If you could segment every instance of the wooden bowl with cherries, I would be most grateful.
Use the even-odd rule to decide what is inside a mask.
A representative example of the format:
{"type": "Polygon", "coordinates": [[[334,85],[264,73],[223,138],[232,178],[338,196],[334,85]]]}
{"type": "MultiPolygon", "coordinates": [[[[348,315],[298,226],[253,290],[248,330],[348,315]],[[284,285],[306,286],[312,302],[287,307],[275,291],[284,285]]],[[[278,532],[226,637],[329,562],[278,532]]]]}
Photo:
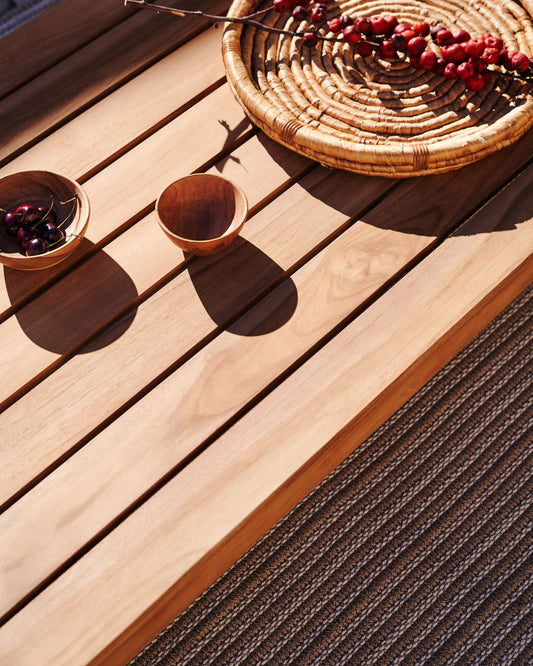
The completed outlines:
{"type": "Polygon", "coordinates": [[[51,267],[67,258],[79,245],[85,233],[89,221],[90,207],[87,195],[80,184],[64,175],[44,170],[33,170],[13,173],[0,178],[0,262],[8,267],[21,270],[39,270],[51,267]]]}

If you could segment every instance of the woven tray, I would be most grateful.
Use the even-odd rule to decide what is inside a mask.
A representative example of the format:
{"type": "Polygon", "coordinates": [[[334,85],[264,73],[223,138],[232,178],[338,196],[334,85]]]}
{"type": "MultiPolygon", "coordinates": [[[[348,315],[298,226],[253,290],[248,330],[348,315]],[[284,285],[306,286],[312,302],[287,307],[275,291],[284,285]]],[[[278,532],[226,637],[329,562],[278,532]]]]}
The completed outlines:
{"type": "MultiPolygon", "coordinates": [[[[478,160],[514,142],[533,125],[532,83],[493,74],[490,83],[477,93],[469,92],[461,80],[451,81],[434,73],[415,69],[400,58],[391,63],[374,55],[364,58],[354,54],[353,45],[325,42],[313,49],[302,46],[301,39],[237,24],[228,24],[223,34],[223,56],[228,80],[236,97],[251,120],[274,140],[327,166],[370,175],[411,176],[449,171],[478,160]]],[[[502,38],[506,48],[524,52],[531,57],[533,50],[532,0],[524,0],[521,5],[507,0],[428,0],[394,0],[393,4],[376,0],[338,0],[328,3],[328,19],[346,13],[353,15],[395,14],[400,21],[427,20],[430,24],[441,23],[451,29],[463,28],[472,33],[487,32],[502,38]]],[[[264,24],[294,31],[305,29],[289,15],[271,11],[261,19],[264,24]]],[[[241,17],[272,4],[254,0],[236,0],[231,6],[229,16],[241,17]]]]}

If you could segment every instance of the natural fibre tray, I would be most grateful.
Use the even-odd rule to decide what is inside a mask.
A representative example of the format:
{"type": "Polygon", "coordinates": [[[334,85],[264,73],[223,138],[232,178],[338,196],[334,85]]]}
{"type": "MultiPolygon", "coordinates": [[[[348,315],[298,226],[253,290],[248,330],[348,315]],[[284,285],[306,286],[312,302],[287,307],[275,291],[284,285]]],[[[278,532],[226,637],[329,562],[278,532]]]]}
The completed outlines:
{"type": "MultiPolygon", "coordinates": [[[[336,42],[323,42],[311,49],[302,45],[301,38],[274,33],[247,25],[228,23],[223,36],[223,56],[228,80],[235,96],[250,119],[270,137],[291,149],[327,166],[370,175],[404,177],[449,171],[476,161],[516,141],[533,125],[533,83],[492,74],[490,82],[479,92],[468,91],[463,80],[452,81],[434,73],[414,68],[402,59],[389,62],[372,55],[365,58],[354,54],[354,46],[336,42]]],[[[503,39],[505,48],[533,54],[532,0],[523,0],[521,4],[507,0],[394,0],[393,4],[376,0],[337,0],[328,4],[328,20],[345,12],[353,16],[395,14],[399,21],[425,20],[431,24],[440,23],[453,30],[463,28],[471,33],[486,32],[503,39]]],[[[305,29],[289,15],[270,11],[260,19],[262,23],[292,31],[305,29]]],[[[227,15],[242,17],[269,5],[258,0],[235,0],[227,15]]]]}

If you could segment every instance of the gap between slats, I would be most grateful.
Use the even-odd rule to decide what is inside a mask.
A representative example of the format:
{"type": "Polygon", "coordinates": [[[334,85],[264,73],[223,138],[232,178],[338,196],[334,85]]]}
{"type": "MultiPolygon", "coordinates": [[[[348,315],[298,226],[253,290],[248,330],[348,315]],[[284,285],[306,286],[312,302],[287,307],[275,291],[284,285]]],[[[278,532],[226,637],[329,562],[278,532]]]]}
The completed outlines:
{"type": "MultiPolygon", "coordinates": [[[[367,299],[341,321],[316,343],[291,364],[271,382],[264,389],[237,411],[231,417],[162,478],[142,495],[135,503],[120,514],[103,529],[79,551],[65,562],[62,567],[49,576],[42,584],[26,597],[8,614],[1,619],[4,623],[48,585],[92,548],[114,528],[180,472],[213,442],[225,432],[314,355],[326,345],[358,316],[387,291],[395,283],[426,258],[436,246],[440,245],[448,239],[460,225],[455,225],[454,229],[432,243],[423,252],[418,255],[397,274],[378,289],[371,297],[367,299]]],[[[163,377],[158,377],[151,389],[178,368],[170,367],[163,377]]],[[[142,398],[146,391],[141,395],[135,396],[135,401],[142,398]]],[[[344,229],[335,236],[340,236],[344,229]]],[[[353,219],[347,225],[353,224],[353,219]]]]}
{"type": "MultiPolygon", "coordinates": [[[[145,16],[150,13],[139,10],[127,17],[117,25],[106,30],[72,52],[69,57],[54,64],[33,78],[26,84],[13,90],[11,94],[24,94],[31,98],[33,87],[41,97],[39,82],[40,77],[54,71],[55,68],[60,67],[70,58],[79,56],[83,49],[92,48],[97,49],[97,41],[103,38],[124,26],[130,21],[137,21],[141,15],[145,22],[161,21],[161,29],[162,37],[153,53],[150,57],[142,56],[139,63],[128,71],[114,76],[114,80],[106,85],[100,84],[98,89],[74,109],[51,122],[25,142],[0,159],[0,168],[4,166],[36,144],[73,119],[99,102],[149,68],[212,26],[211,22],[194,19],[170,17],[151,17],[145,16]],[[167,31],[167,43],[164,38],[167,31]],[[168,38],[172,34],[172,39],[168,38]]],[[[216,8],[221,8],[229,6],[228,2],[212,0],[212,5],[216,8]]],[[[10,95],[3,98],[10,99],[10,95]]],[[[68,85],[67,81],[62,85],[68,85]]]]}

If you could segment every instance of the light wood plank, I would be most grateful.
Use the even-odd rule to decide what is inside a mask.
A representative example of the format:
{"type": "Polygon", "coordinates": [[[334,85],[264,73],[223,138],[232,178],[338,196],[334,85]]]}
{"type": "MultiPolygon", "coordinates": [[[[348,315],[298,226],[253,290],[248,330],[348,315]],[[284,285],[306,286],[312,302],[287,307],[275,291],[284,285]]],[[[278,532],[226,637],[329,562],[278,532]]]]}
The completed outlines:
{"type": "MultiPolygon", "coordinates": [[[[106,248],[49,289],[0,326],[0,372],[4,372],[6,389],[15,392],[31,379],[45,371],[48,365],[68,354],[124,309],[132,305],[146,291],[172,271],[185,263],[184,256],[159,230],[155,213],[151,213],[106,248]]],[[[254,138],[232,153],[234,160],[226,161],[213,168],[212,172],[220,172],[239,181],[246,190],[252,207],[291,179],[289,174],[308,168],[307,160],[268,141],[270,153],[254,138]],[[261,165],[251,170],[247,167],[257,163],[261,165]]]]}
{"type": "Polygon", "coordinates": [[[209,51],[216,53],[220,47],[220,34],[215,30],[208,30],[179,48],[85,111],[80,114],[0,169],[0,176],[6,173],[34,168],[38,164],[49,170],[68,173],[76,180],[85,181],[90,174],[113,159],[172,115],[177,115],[177,111],[224,79],[224,70],[222,59],[217,57],[207,59],[202,56],[209,51]],[[168,80],[175,79],[175,72],[179,72],[179,85],[168,87],[168,80]]]}
{"type": "MultiPolygon", "coordinates": [[[[363,206],[382,194],[391,183],[385,179],[363,178],[340,172],[331,172],[320,168],[292,187],[245,224],[241,237],[226,253],[195,261],[200,270],[194,285],[188,272],[182,272],[139,307],[126,330],[121,329],[121,322],[101,336],[87,352],[75,356],[13,405],[1,417],[2,427],[10,438],[0,444],[3,463],[0,491],[4,500],[26,484],[137,393],[183,355],[217,330],[216,319],[232,316],[238,304],[242,307],[335,231],[363,206]],[[41,414],[44,395],[56,395],[54,420],[37,417],[30,423],[18,421],[31,405],[41,414]],[[210,282],[228,284],[228,292],[207,309],[198,296],[197,289],[204,293],[210,282]],[[346,187],[355,185],[356,193],[344,209],[341,205],[346,187]],[[232,280],[239,276],[242,280],[231,289],[232,280]],[[227,312],[213,310],[215,306],[228,308],[227,312]],[[157,330],[157,344],[153,339],[157,330]]],[[[260,173],[251,164],[250,172],[260,173]]],[[[142,255],[137,254],[138,262],[142,264],[142,255]]]]}
{"type": "Polygon", "coordinates": [[[86,182],[84,186],[91,204],[91,214],[85,239],[74,254],[63,263],[48,270],[34,273],[4,269],[0,274],[0,312],[9,309],[74,262],[78,262],[84,253],[91,251],[95,243],[100,244],[118,233],[121,226],[126,226],[143,211],[153,208],[158,195],[174,179],[201,168],[215,158],[221,152],[231,149],[234,143],[250,132],[251,127],[230,92],[228,86],[223,85],[205,98],[86,182]],[[211,128],[207,136],[197,131],[199,118],[211,128]]]}
{"type": "MultiPolygon", "coordinates": [[[[362,221],[352,227],[293,275],[291,285],[286,283],[213,341],[102,433],[8,512],[15,530],[7,531],[0,544],[0,550],[8,568],[13,571],[16,563],[26,563],[11,591],[11,604],[27,593],[44,578],[145,492],[256,396],[406,265],[433,242],[434,236],[413,233],[413,216],[404,214],[417,206],[415,197],[428,199],[441,211],[447,204],[447,190],[443,188],[439,197],[429,197],[427,192],[413,195],[412,183],[408,182],[392,194],[362,221]],[[267,318],[271,323],[297,297],[298,305],[282,327],[268,332],[262,327],[267,318]],[[32,556],[36,551],[35,539],[54,544],[49,557],[41,548],[38,561],[32,556]],[[396,211],[389,219],[390,229],[379,229],[384,210],[403,211],[403,218],[396,211]],[[65,517],[73,512],[69,500],[75,493],[79,504],[76,522],[65,517]],[[157,447],[145,448],[146,441],[157,441],[157,447]],[[15,553],[9,546],[13,543],[21,544],[15,553]]],[[[187,276],[184,281],[177,280],[171,289],[175,292],[180,282],[180,302],[187,303],[187,276]]],[[[186,315],[196,330],[201,330],[201,318],[189,308],[186,315]]],[[[440,215],[432,225],[436,235],[443,232],[447,220],[440,215]]],[[[310,212],[315,203],[304,208],[299,200],[298,205],[306,221],[315,223],[310,212]]],[[[292,217],[287,198],[280,197],[279,206],[292,217]]],[[[338,189],[342,181],[331,181],[328,190],[338,189]]],[[[427,218],[421,215],[419,231],[427,227],[427,218]]],[[[264,216],[271,217],[274,205],[264,210],[264,216]]],[[[153,314],[149,321],[155,326],[160,318],[153,314]]],[[[192,282],[198,285],[197,276],[191,274],[192,282]]],[[[157,360],[147,356],[152,367],[157,360]]],[[[187,345],[194,346],[196,340],[190,339],[187,345]]],[[[177,339],[170,346],[177,350],[177,339]]],[[[213,296],[219,295],[213,285],[213,296]]],[[[222,277],[217,272],[214,282],[222,277]]],[[[298,228],[294,218],[291,226],[298,228]]]]}
{"type": "Polygon", "coordinates": [[[37,661],[57,664],[122,663],[146,641],[260,535],[291,504],[299,498],[310,477],[323,474],[362,439],[357,415],[369,415],[373,408],[380,418],[428,377],[426,359],[436,357],[429,365],[432,371],[458,349],[479,327],[495,301],[499,308],[532,279],[533,218],[527,195],[533,179],[532,167],[356,319],[146,503],[0,630],[0,656],[8,663],[33,664],[37,661]],[[53,629],[62,626],[60,637],[53,629]],[[388,403],[379,401],[385,393],[388,403]]]}
{"type": "Polygon", "coordinates": [[[2,39],[0,53],[0,95],[4,95],[10,90],[21,85],[73,51],[132,14],[133,9],[124,7],[123,3],[106,0],[63,0],[2,39]],[[38,48],[21,48],[21,44],[38,44],[38,48]]]}
{"type": "MultiPolygon", "coordinates": [[[[137,12],[114,28],[106,32],[2,100],[0,115],[0,162],[5,164],[8,158],[41,136],[62,124],[67,119],[115,88],[134,74],[171,51],[197,32],[202,27],[198,19],[183,19],[168,15],[158,15],[152,12],[137,12]],[[38,113],[35,112],[35,99],[39,100],[38,113]]],[[[224,0],[212,0],[207,3],[207,9],[217,12],[222,11],[230,4],[224,0]]],[[[184,0],[184,5],[195,5],[191,0],[184,0]]],[[[206,21],[205,27],[212,25],[206,21]]]]}

